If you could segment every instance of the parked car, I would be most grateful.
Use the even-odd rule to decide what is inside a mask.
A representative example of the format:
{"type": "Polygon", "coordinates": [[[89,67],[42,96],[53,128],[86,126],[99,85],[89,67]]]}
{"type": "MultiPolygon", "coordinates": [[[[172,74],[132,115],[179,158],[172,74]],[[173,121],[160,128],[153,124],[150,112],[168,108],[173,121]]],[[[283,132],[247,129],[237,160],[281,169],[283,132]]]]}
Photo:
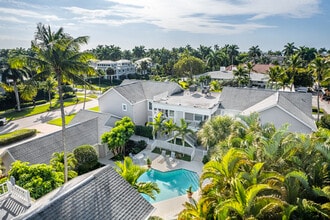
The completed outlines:
{"type": "Polygon", "coordinates": [[[6,121],[6,118],[1,116],[0,117],[0,126],[1,126],[5,125],[6,121]]]}

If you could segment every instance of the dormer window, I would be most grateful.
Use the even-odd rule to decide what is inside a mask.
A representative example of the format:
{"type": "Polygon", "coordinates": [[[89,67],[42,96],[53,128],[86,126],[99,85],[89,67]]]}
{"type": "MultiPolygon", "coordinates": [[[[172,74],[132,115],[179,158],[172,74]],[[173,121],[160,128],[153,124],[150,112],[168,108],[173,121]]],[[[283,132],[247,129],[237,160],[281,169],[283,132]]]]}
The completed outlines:
{"type": "Polygon", "coordinates": [[[123,103],[122,105],[122,109],[123,111],[127,111],[127,105],[123,103]]]}

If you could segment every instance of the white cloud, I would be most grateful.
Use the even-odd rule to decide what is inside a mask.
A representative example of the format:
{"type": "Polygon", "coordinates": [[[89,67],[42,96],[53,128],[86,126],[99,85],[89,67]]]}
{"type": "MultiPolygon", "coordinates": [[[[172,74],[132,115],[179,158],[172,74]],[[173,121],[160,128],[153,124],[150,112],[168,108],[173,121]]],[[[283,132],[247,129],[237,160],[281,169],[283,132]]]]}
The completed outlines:
{"type": "Polygon", "coordinates": [[[33,11],[20,9],[8,8],[0,7],[0,13],[4,16],[6,16],[10,15],[22,18],[17,20],[22,21],[21,19],[26,18],[32,18],[42,20],[50,21],[54,21],[61,20],[55,15],[51,15],[38,13],[33,11]]]}
{"type": "Polygon", "coordinates": [[[318,12],[318,0],[243,0],[235,0],[231,1],[225,0],[107,0],[111,5],[107,8],[95,10],[76,7],[66,7],[65,9],[76,15],[75,19],[81,22],[86,23],[114,25],[116,26],[131,23],[143,23],[152,24],[164,30],[175,30],[196,33],[210,33],[227,34],[238,33],[246,31],[272,27],[266,24],[261,23],[263,19],[272,16],[285,16],[297,18],[309,17],[318,12]]]}

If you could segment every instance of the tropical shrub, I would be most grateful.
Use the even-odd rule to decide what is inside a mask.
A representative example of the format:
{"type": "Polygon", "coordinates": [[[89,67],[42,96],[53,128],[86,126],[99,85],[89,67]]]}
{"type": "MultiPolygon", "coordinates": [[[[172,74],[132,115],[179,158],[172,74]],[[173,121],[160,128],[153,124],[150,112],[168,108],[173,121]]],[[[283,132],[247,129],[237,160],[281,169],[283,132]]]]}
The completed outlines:
{"type": "Polygon", "coordinates": [[[35,164],[31,165],[27,162],[16,161],[12,163],[11,169],[7,175],[14,177],[17,185],[29,191],[32,198],[37,199],[48,193],[53,190],[60,186],[64,183],[64,176],[63,172],[54,172],[52,165],[42,164],[35,164]]]}
{"type": "Polygon", "coordinates": [[[75,169],[78,173],[80,175],[88,172],[95,169],[98,165],[98,158],[96,150],[90,145],[83,145],[74,149],[73,152],[75,158],[77,162],[76,165],[75,169]]]}
{"type": "Polygon", "coordinates": [[[330,114],[327,114],[323,115],[320,119],[320,120],[318,124],[318,126],[323,128],[330,129],[330,114]]]}

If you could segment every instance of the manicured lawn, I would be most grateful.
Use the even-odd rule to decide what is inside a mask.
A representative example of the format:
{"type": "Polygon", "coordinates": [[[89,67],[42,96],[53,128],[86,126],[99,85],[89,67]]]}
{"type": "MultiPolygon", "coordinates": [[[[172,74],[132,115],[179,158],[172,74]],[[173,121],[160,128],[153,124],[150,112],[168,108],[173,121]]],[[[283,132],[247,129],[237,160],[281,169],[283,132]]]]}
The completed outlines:
{"type": "Polygon", "coordinates": [[[18,130],[4,134],[1,134],[0,137],[0,146],[3,145],[5,145],[28,138],[35,135],[37,132],[37,130],[35,129],[21,129],[19,130],[18,130]]]}
{"type": "MultiPolygon", "coordinates": [[[[91,94],[87,93],[86,96],[87,98],[91,98],[96,99],[99,97],[95,94],[91,94]]],[[[76,95],[83,98],[85,94],[82,92],[76,92],[76,95]]]]}
{"type": "MultiPolygon", "coordinates": [[[[2,116],[7,118],[7,120],[15,120],[21,118],[30,116],[46,112],[52,110],[60,108],[60,106],[59,102],[52,102],[52,107],[50,110],[49,105],[49,103],[43,105],[39,105],[34,107],[25,108],[23,109],[19,112],[13,110],[11,111],[5,112],[1,114],[2,116]]],[[[65,107],[77,104],[78,103],[82,103],[84,102],[84,98],[79,97],[77,103],[77,98],[72,98],[64,100],[64,105],[65,107]]],[[[86,101],[90,101],[91,100],[87,98],[86,101]]]]}
{"type": "Polygon", "coordinates": [[[99,106],[95,106],[97,107],[90,108],[87,110],[95,111],[96,112],[100,112],[99,106]]]}
{"type": "MultiPolygon", "coordinates": [[[[51,120],[46,123],[59,126],[62,126],[62,122],[61,118],[58,118],[51,120]]],[[[76,113],[70,115],[68,115],[65,117],[66,125],[71,122],[71,120],[75,117],[76,113]]],[[[99,112],[99,106],[95,106],[97,107],[89,108],[88,110],[99,112]]]]}
{"type": "MultiPolygon", "coordinates": [[[[62,126],[62,120],[61,118],[57,118],[52,120],[51,120],[46,123],[54,125],[58,126],[62,126]]],[[[74,118],[76,114],[73,114],[65,116],[65,123],[66,125],[70,123],[73,118],[74,118]]]]}

